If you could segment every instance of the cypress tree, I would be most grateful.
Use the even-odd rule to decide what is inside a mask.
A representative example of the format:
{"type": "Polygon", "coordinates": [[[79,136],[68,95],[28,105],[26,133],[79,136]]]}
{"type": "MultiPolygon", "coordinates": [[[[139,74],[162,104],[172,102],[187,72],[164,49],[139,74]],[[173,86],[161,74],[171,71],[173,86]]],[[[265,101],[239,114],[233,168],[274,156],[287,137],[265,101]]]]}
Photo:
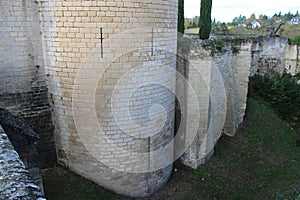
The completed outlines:
{"type": "Polygon", "coordinates": [[[201,0],[200,18],[199,22],[199,26],[200,30],[199,33],[200,39],[208,39],[210,35],[211,29],[211,25],[212,21],[211,18],[212,0],[201,0]]]}
{"type": "Polygon", "coordinates": [[[184,0],[179,0],[178,3],[178,32],[183,33],[184,33],[184,21],[185,23],[184,14],[184,0]]]}

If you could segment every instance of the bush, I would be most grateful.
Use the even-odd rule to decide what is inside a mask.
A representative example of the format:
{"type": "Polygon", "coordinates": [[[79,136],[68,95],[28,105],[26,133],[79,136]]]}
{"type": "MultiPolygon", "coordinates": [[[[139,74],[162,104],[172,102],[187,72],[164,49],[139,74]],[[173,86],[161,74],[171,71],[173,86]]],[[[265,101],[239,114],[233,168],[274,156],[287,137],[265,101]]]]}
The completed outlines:
{"type": "Polygon", "coordinates": [[[294,41],[295,44],[300,45],[300,35],[296,35],[293,41],[294,41]]]}
{"type": "Polygon", "coordinates": [[[277,112],[281,117],[292,123],[291,125],[300,124],[300,85],[296,83],[300,79],[300,74],[293,76],[285,71],[282,75],[277,73],[271,76],[269,75],[262,76],[260,75],[255,75],[250,78],[249,87],[249,95],[253,97],[258,97],[270,103],[271,105],[277,112]]]}

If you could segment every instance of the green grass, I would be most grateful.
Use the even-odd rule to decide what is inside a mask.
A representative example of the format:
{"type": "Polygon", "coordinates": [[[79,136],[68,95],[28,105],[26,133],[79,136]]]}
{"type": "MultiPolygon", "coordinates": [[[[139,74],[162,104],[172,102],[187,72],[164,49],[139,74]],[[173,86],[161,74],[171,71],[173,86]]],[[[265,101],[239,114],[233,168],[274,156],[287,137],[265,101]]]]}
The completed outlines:
{"type": "Polygon", "coordinates": [[[199,34],[199,28],[192,28],[190,29],[185,29],[185,34],[199,34]]]}
{"type": "Polygon", "coordinates": [[[223,137],[216,147],[214,159],[206,165],[193,173],[197,176],[206,179],[207,183],[206,187],[211,189],[216,199],[274,199],[277,193],[283,193],[295,189],[300,181],[300,148],[296,146],[296,140],[300,138],[298,134],[292,130],[286,122],[280,119],[272,109],[266,103],[256,100],[250,99],[248,105],[248,111],[246,121],[242,126],[239,135],[234,138],[223,137]]]}
{"type": "Polygon", "coordinates": [[[79,176],[63,168],[55,167],[55,168],[44,170],[42,172],[45,195],[48,200],[107,200],[112,199],[110,200],[116,199],[117,195],[114,194],[79,176]]]}
{"type": "MultiPolygon", "coordinates": [[[[215,156],[206,164],[197,170],[193,170],[179,163],[175,163],[176,172],[174,172],[168,184],[162,189],[147,199],[203,199],[208,200],[213,199],[248,200],[287,199],[295,199],[300,191],[300,147],[297,147],[296,142],[300,137],[286,122],[280,119],[267,103],[259,100],[249,99],[248,105],[248,109],[245,121],[240,128],[239,133],[236,137],[232,137],[223,136],[215,147],[215,156]]],[[[82,178],[60,168],[56,168],[45,171],[43,174],[46,197],[50,200],[70,199],[74,200],[81,199],[89,200],[96,199],[124,199],[124,198],[109,192],[82,178]]]]}

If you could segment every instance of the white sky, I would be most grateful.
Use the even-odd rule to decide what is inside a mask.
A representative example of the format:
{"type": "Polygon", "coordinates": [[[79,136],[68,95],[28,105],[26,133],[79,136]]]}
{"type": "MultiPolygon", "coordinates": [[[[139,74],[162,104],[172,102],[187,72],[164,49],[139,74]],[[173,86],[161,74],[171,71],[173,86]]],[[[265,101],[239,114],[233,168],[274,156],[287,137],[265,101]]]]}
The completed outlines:
{"type": "MultiPolygon", "coordinates": [[[[248,17],[253,13],[255,13],[257,18],[260,14],[264,14],[270,17],[279,12],[284,13],[291,11],[291,13],[295,14],[297,10],[300,12],[300,0],[212,0],[212,21],[215,17],[216,21],[227,22],[231,22],[233,18],[240,15],[248,17]]],[[[185,17],[191,18],[195,16],[200,16],[200,0],[185,0],[185,17]]]]}

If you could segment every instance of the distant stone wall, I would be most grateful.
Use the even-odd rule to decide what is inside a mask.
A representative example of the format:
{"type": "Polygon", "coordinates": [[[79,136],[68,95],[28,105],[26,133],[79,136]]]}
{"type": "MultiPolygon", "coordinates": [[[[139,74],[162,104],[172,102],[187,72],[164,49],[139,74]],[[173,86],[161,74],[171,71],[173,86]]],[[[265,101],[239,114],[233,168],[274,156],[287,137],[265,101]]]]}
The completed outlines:
{"type": "Polygon", "coordinates": [[[0,199],[11,200],[21,199],[24,200],[44,200],[43,195],[42,189],[34,183],[25,167],[24,163],[20,160],[18,153],[14,149],[7,136],[0,125],[0,199]]]}
{"type": "Polygon", "coordinates": [[[293,74],[300,72],[299,67],[300,67],[299,58],[300,58],[299,51],[299,45],[289,44],[288,38],[284,37],[263,37],[258,41],[254,41],[252,44],[252,51],[251,49],[253,60],[252,58],[251,75],[253,75],[256,73],[262,74],[266,74],[276,72],[282,73],[285,70],[293,74]]]}
{"type": "Polygon", "coordinates": [[[207,160],[213,153],[214,146],[223,133],[230,136],[234,136],[245,115],[248,89],[248,78],[256,73],[263,74],[268,74],[276,72],[282,73],[285,69],[294,74],[298,72],[299,66],[299,50],[297,45],[289,44],[287,38],[281,37],[254,37],[252,38],[233,38],[229,40],[226,38],[218,38],[208,41],[201,41],[193,39],[180,39],[179,44],[177,66],[177,70],[186,77],[193,90],[189,89],[186,84],[177,81],[176,86],[176,96],[181,100],[182,104],[176,106],[177,110],[176,115],[176,123],[182,123],[180,125],[176,124],[177,130],[184,135],[195,135],[193,143],[187,152],[181,159],[184,164],[196,168],[207,160]],[[191,133],[190,126],[198,126],[196,133],[191,133]],[[191,96],[192,93],[196,93],[198,103],[191,96]],[[193,120],[199,111],[200,115],[199,120],[193,120]],[[181,115],[178,109],[181,109],[181,115]]]}
{"type": "Polygon", "coordinates": [[[53,128],[51,120],[51,115],[45,78],[44,64],[44,60],[42,48],[41,31],[39,21],[38,5],[35,1],[29,0],[18,0],[14,1],[6,0],[0,0],[0,22],[1,20],[0,43],[0,107],[8,110],[26,121],[38,133],[41,138],[38,149],[40,154],[40,165],[43,167],[53,166],[56,162],[56,153],[54,141],[53,128]]]}

